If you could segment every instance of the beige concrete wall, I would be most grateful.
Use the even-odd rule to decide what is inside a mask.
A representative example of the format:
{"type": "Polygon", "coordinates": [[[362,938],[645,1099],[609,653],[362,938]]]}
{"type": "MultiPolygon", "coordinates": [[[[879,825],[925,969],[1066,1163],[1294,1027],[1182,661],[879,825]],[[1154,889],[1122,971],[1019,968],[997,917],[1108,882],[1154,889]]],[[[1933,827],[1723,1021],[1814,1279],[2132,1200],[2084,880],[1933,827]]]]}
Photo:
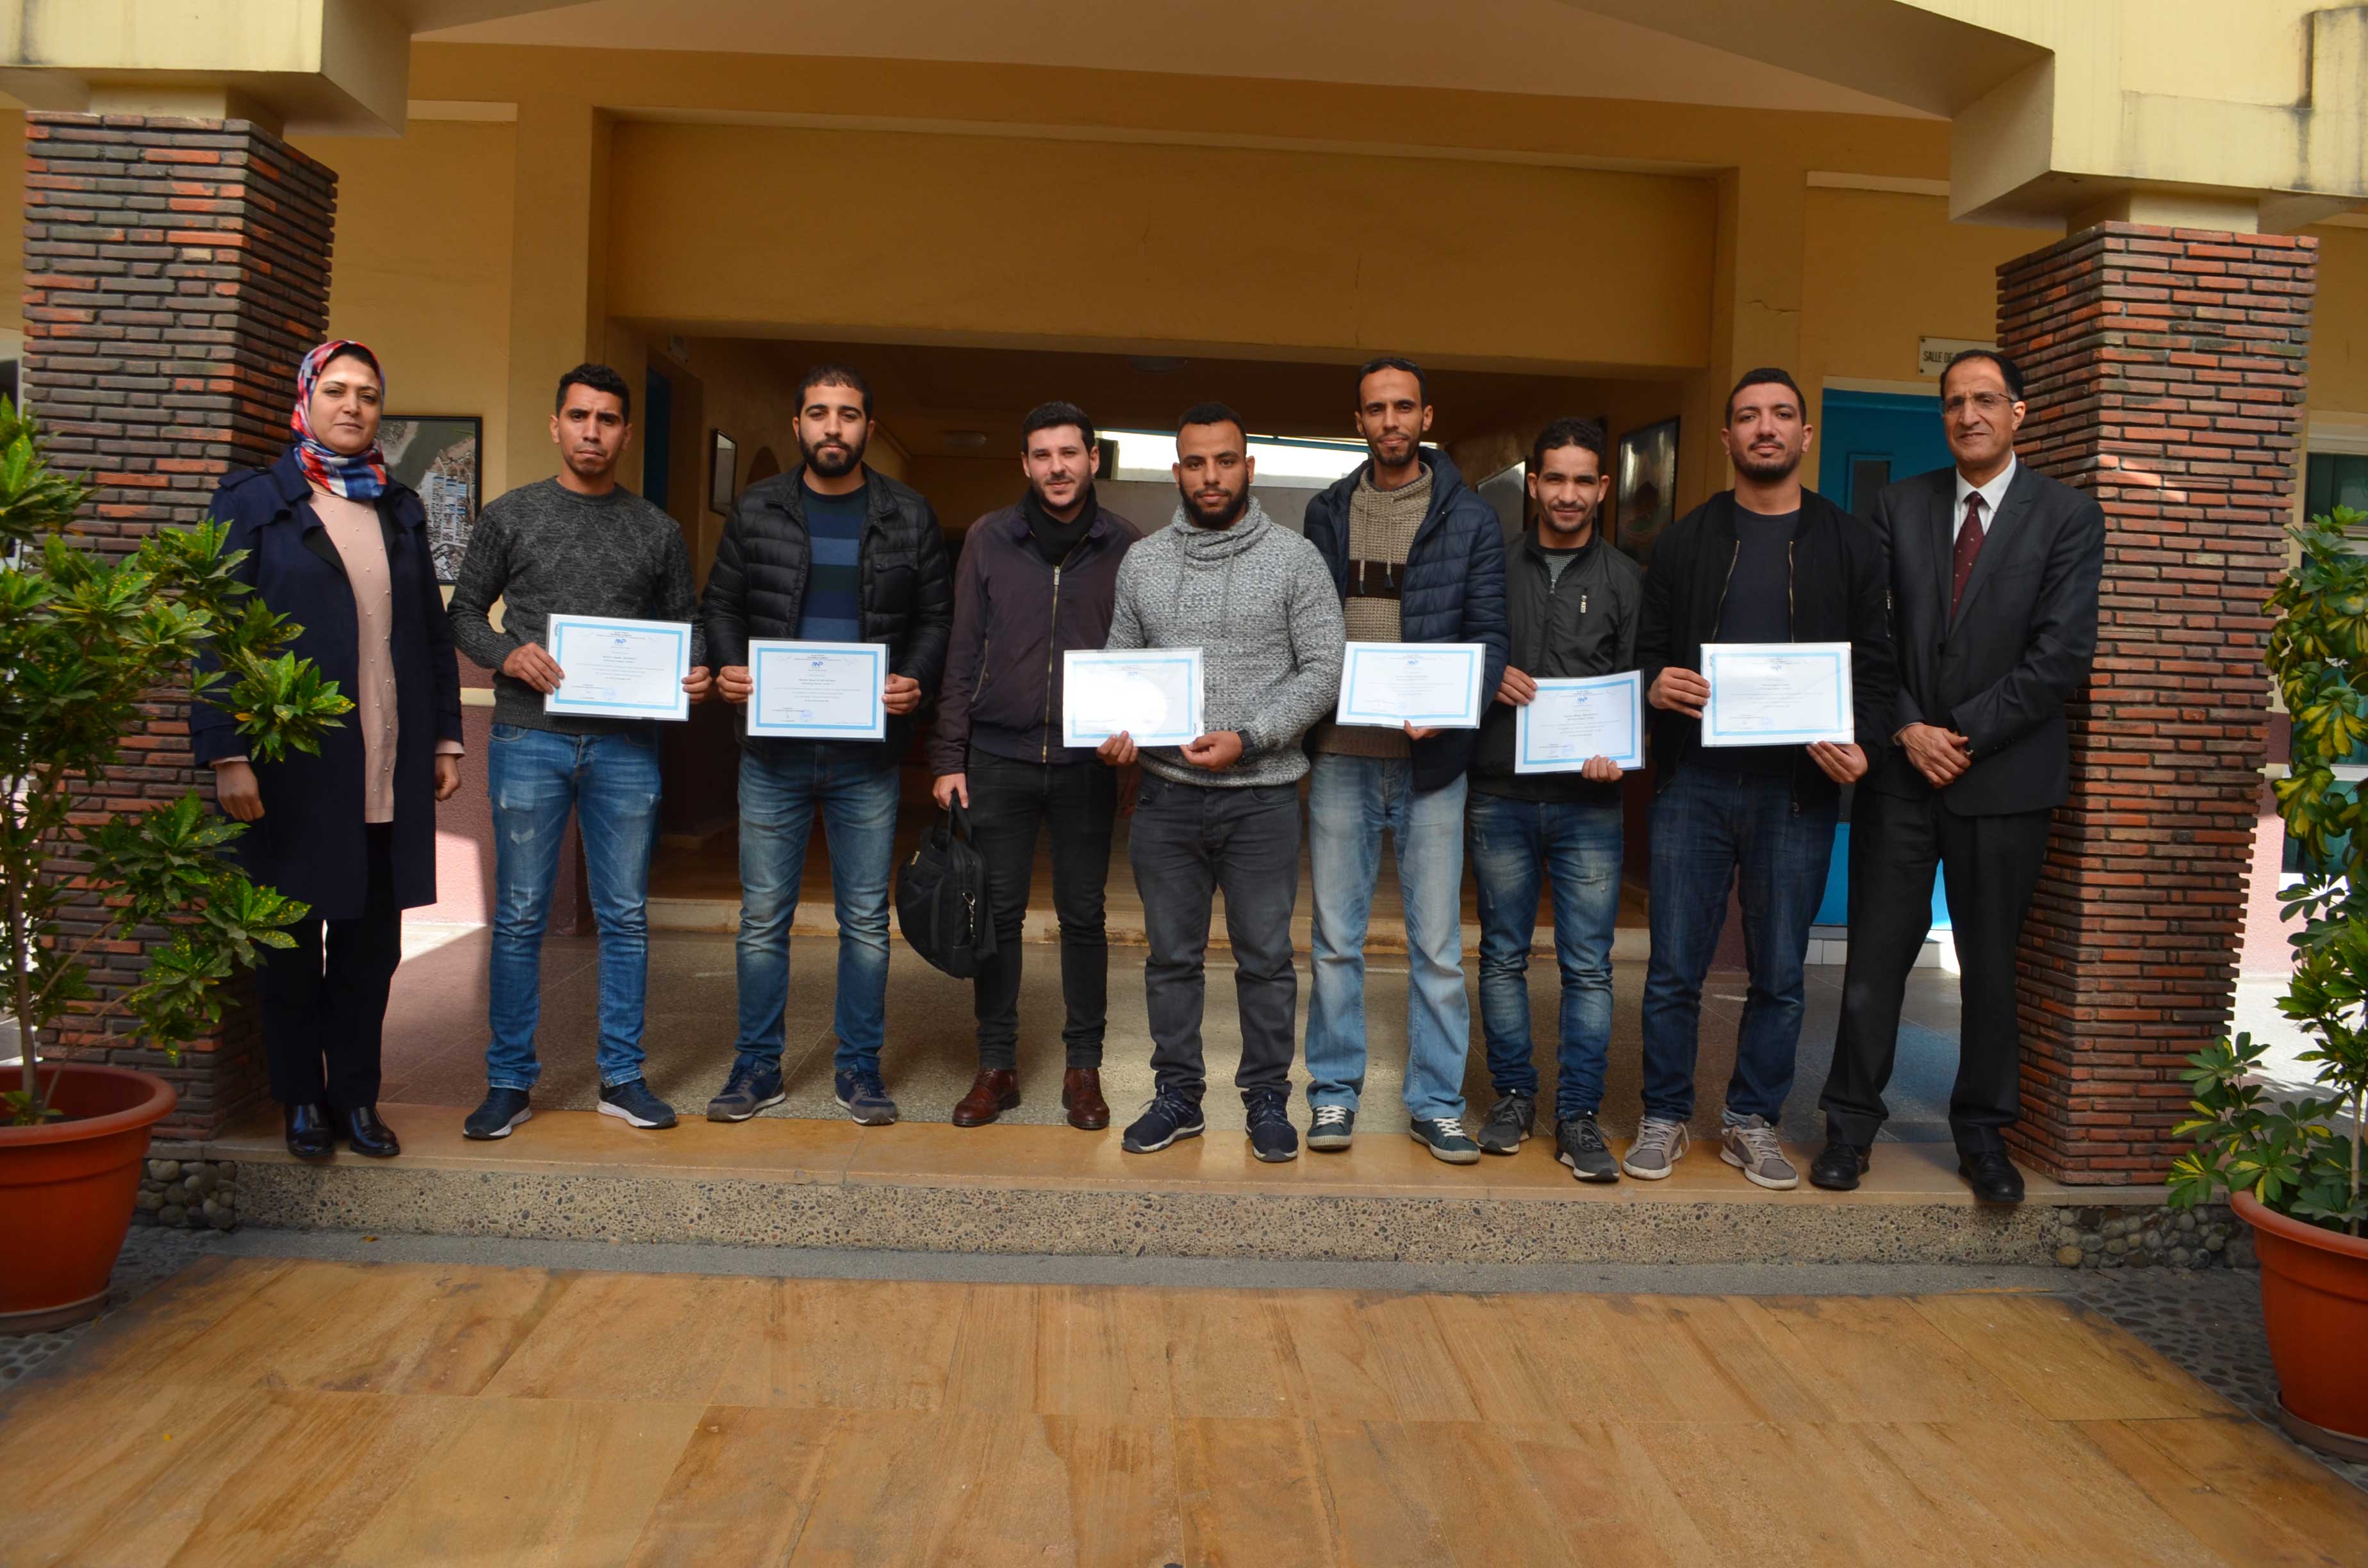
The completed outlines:
{"type": "Polygon", "coordinates": [[[2312,231],[2320,240],[2320,255],[2311,361],[2308,407],[2312,413],[2368,416],[2368,228],[2328,225],[2312,231]]]}

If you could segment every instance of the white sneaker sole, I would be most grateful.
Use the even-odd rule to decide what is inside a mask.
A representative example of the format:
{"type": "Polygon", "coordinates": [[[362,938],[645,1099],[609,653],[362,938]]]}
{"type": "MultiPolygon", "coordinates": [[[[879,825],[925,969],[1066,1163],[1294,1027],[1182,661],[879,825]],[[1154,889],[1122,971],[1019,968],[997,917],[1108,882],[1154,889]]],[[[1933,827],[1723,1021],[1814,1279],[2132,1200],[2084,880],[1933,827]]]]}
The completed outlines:
{"type": "Polygon", "coordinates": [[[1311,1131],[1306,1138],[1306,1148],[1315,1152],[1345,1152],[1352,1146],[1354,1136],[1353,1131],[1340,1131],[1319,1133],[1311,1131]]]}
{"type": "Polygon", "coordinates": [[[1659,1169],[1644,1168],[1633,1164],[1624,1156],[1620,1162],[1620,1168],[1627,1175],[1636,1179],[1657,1181],[1668,1178],[1691,1151],[1691,1140],[1682,1140],[1671,1147],[1669,1164],[1659,1169]]]}
{"type": "Polygon", "coordinates": [[[597,1108],[599,1114],[625,1121],[629,1126],[644,1130],[662,1130],[675,1124],[643,1119],[620,1106],[602,1099],[597,1108]]]}
{"type": "Polygon", "coordinates": [[[1205,1123],[1179,1128],[1167,1138],[1156,1143],[1138,1145],[1122,1139],[1122,1152],[1130,1153],[1146,1153],[1161,1152],[1179,1141],[1202,1136],[1205,1131],[1205,1123]]]}
{"type": "Polygon", "coordinates": [[[763,1110],[783,1103],[786,1098],[785,1093],[779,1093],[757,1102],[748,1110],[737,1113],[718,1110],[716,1102],[711,1102],[706,1113],[707,1120],[735,1123],[748,1119],[763,1110]]]}
{"type": "Polygon", "coordinates": [[[1435,1159],[1455,1165],[1469,1165],[1478,1164],[1482,1157],[1481,1150],[1476,1146],[1467,1153],[1442,1149],[1418,1132],[1409,1132],[1410,1139],[1424,1146],[1435,1159]]]}
{"type": "Polygon", "coordinates": [[[1736,1168],[1748,1180],[1759,1187],[1771,1190],[1793,1190],[1800,1185],[1797,1172],[1789,1178],[1774,1178],[1762,1176],[1748,1166],[1729,1150],[1722,1147],[1721,1157],[1724,1162],[1736,1168]]]}
{"type": "Polygon", "coordinates": [[[493,1141],[507,1137],[514,1129],[531,1119],[532,1113],[530,1108],[522,1109],[512,1119],[498,1129],[490,1132],[481,1134],[469,1132],[464,1126],[464,1136],[472,1141],[493,1141]]]}

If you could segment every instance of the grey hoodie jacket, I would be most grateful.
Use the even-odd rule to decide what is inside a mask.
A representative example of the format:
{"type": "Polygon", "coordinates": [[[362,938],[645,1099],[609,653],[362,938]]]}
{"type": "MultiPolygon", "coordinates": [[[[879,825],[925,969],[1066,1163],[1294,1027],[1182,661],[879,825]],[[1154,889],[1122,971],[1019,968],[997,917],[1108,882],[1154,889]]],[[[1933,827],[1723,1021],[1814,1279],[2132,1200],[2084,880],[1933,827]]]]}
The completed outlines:
{"type": "Polygon", "coordinates": [[[1274,524],[1253,495],[1244,515],[1225,530],[1202,528],[1187,520],[1180,506],[1171,526],[1129,549],[1120,567],[1109,648],[1201,647],[1203,651],[1205,732],[1235,731],[1242,736],[1245,756],[1232,767],[1218,772],[1192,766],[1173,747],[1147,748],[1140,755],[1147,770],[1168,780],[1223,788],[1292,784],[1308,771],[1299,737],[1335,709],[1344,647],[1340,598],[1320,554],[1304,539],[1274,524]]]}

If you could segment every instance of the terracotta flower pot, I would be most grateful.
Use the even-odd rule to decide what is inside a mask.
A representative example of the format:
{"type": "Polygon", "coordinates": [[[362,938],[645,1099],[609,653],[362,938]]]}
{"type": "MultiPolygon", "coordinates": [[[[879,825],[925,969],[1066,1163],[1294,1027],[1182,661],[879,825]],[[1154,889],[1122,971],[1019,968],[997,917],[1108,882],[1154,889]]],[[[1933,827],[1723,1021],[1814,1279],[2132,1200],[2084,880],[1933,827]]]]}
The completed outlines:
{"type": "MultiPolygon", "coordinates": [[[[0,1126],[0,1333],[21,1333],[62,1326],[96,1314],[104,1304],[108,1281],[129,1227],[153,1126],[173,1109],[177,1097],[170,1084],[151,1074],[119,1067],[59,1062],[40,1069],[63,1118],[38,1127],[0,1126]]],[[[9,1089],[21,1085],[21,1069],[0,1070],[9,1089]]]]}
{"type": "Polygon", "coordinates": [[[2274,1213],[2247,1191],[2232,1195],[2231,1207],[2254,1231],[2267,1335],[2280,1386],[2282,1423],[2298,1441],[2357,1460],[2368,1460],[2368,1359],[2360,1349],[2368,1344],[2368,1239],[2356,1238],[2274,1213]]]}

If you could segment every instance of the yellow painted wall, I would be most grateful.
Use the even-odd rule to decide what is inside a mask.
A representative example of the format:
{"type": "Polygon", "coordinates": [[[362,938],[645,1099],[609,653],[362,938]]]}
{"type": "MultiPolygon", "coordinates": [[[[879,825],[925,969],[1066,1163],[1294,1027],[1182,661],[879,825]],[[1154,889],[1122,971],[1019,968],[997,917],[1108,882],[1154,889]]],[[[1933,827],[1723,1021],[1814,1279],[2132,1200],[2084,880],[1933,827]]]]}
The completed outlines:
{"type": "Polygon", "coordinates": [[[17,111],[0,110],[0,140],[14,151],[8,156],[0,156],[0,324],[22,330],[23,226],[25,159],[23,155],[23,114],[17,111]]]}
{"type": "Polygon", "coordinates": [[[489,498],[554,470],[520,475],[508,473],[506,383],[508,371],[514,163],[512,126],[498,122],[415,121],[402,140],[353,138],[304,139],[299,147],[338,172],[339,187],[330,299],[331,332],[369,343],[385,364],[390,413],[479,415],[484,420],[483,448],[484,495],[489,498]]]}
{"type": "Polygon", "coordinates": [[[2368,228],[2326,226],[2315,230],[2320,247],[2310,372],[2308,405],[2313,412],[2368,415],[2368,228]]]}
{"type": "Polygon", "coordinates": [[[1045,347],[1184,344],[1262,357],[1351,358],[1383,346],[1478,368],[1549,363],[1671,367],[1704,358],[1713,192],[1702,179],[1543,167],[1224,148],[1032,142],[999,138],[620,122],[613,135],[609,312],[728,330],[732,323],[776,322],[823,336],[850,333],[908,340],[1026,338],[1045,347]],[[825,223],[791,192],[826,176],[835,197],[825,223]],[[1084,199],[1038,203],[1026,194],[1057,174],[1084,199]],[[1574,312],[1573,297],[1618,301],[1616,310],[1574,312]]]}
{"type": "Polygon", "coordinates": [[[1919,335],[1989,341],[1996,334],[1996,267],[2053,241],[2034,231],[1952,223],[1945,197],[1812,187],[1805,191],[1804,301],[1799,363],[1792,368],[1816,408],[1826,378],[1917,381],[1919,335]]]}

